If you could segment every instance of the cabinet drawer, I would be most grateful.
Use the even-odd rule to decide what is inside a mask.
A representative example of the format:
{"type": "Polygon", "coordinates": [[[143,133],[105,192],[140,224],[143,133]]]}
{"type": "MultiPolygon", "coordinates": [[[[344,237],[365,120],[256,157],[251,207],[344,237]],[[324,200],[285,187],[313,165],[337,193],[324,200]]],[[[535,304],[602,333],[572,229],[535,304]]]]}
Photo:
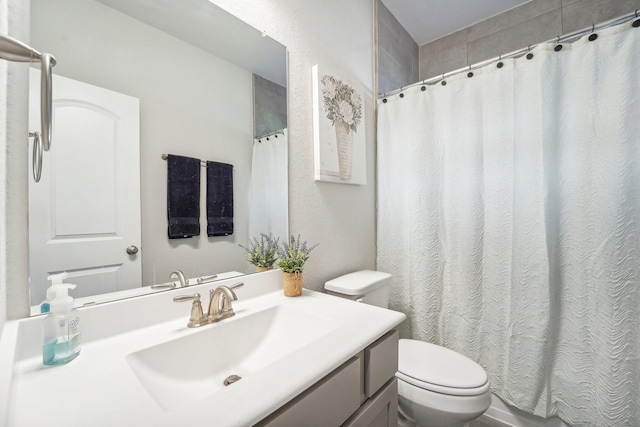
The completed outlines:
{"type": "Polygon", "coordinates": [[[371,345],[365,350],[365,393],[367,397],[371,397],[392,378],[394,378],[398,368],[398,331],[392,330],[383,336],[371,345]]]}
{"type": "Polygon", "coordinates": [[[396,427],[398,424],[398,402],[397,379],[393,378],[377,393],[362,406],[342,427],[396,427]]]}
{"type": "Polygon", "coordinates": [[[362,377],[362,358],[354,357],[310,388],[258,424],[260,426],[281,426],[286,427],[296,426],[315,427],[340,426],[360,407],[363,378],[362,377]]]}

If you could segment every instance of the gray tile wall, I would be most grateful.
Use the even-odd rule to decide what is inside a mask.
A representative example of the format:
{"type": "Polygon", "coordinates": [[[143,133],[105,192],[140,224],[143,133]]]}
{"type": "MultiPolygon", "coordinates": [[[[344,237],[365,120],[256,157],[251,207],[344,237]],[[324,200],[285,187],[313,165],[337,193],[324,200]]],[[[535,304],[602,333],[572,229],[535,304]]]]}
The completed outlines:
{"type": "Polygon", "coordinates": [[[640,0],[533,0],[528,3],[419,47],[419,80],[423,80],[448,72],[535,44],[549,40],[559,35],[570,33],[617,17],[640,9],[640,0]]]}
{"type": "Polygon", "coordinates": [[[382,3],[378,0],[378,24],[377,28],[378,34],[377,46],[378,68],[378,93],[389,92],[404,86],[417,82],[419,73],[418,60],[419,49],[417,44],[404,28],[382,3]]]}
{"type": "Polygon", "coordinates": [[[285,88],[275,83],[254,74],[253,79],[254,115],[254,137],[260,137],[267,134],[287,127],[287,93],[285,88]]]}

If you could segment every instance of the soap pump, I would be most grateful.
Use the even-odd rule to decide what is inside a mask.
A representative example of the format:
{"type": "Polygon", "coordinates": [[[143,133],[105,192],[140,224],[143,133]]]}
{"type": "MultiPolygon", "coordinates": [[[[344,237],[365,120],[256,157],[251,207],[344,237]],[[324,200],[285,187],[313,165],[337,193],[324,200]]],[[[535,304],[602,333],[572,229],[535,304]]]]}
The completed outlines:
{"type": "Polygon", "coordinates": [[[47,297],[50,307],[50,312],[44,320],[43,329],[43,364],[51,366],[65,364],[77,357],[80,351],[80,333],[79,316],[73,309],[73,298],[68,295],[68,289],[74,289],[76,285],[63,283],[68,273],[61,273],[49,276],[52,284],[47,293],[47,297]]]}
{"type": "MultiPolygon", "coordinates": [[[[56,288],[52,285],[46,290],[46,299],[41,303],[40,308],[40,313],[45,314],[50,312],[50,302],[55,296],[56,288]]],[[[65,273],[58,274],[49,276],[49,280],[55,281],[55,284],[61,284],[64,279],[62,276],[67,274],[65,273]]]]}

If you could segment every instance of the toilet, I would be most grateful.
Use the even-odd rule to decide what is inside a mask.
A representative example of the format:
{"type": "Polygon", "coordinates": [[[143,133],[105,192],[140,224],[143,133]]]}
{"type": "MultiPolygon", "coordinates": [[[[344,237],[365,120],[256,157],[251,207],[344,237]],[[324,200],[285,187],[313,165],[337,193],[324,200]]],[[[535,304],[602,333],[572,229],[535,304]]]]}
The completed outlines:
{"type": "MultiPolygon", "coordinates": [[[[483,414],[491,404],[490,388],[486,372],[482,367],[467,357],[449,349],[423,341],[408,339],[399,339],[399,365],[397,374],[399,401],[399,425],[403,427],[460,427],[483,414]]],[[[363,270],[338,277],[325,283],[325,290],[329,294],[387,308],[389,298],[390,274],[371,270],[363,270]]]]}

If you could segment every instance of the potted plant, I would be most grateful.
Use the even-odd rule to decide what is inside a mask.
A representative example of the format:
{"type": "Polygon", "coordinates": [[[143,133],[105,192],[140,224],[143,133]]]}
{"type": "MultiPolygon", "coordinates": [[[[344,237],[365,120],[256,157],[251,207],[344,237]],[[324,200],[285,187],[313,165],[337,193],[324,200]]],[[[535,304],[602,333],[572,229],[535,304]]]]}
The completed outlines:
{"type": "Polygon", "coordinates": [[[278,267],[282,270],[284,277],[284,296],[299,296],[302,292],[302,275],[304,267],[309,258],[310,253],[318,244],[309,247],[306,241],[302,242],[299,234],[297,239],[292,235],[287,242],[283,242],[278,248],[278,267]]]}
{"type": "Polygon", "coordinates": [[[248,255],[248,261],[256,266],[256,271],[260,272],[273,269],[273,265],[277,258],[277,254],[279,243],[279,239],[274,237],[270,234],[261,233],[259,241],[257,237],[254,237],[249,242],[249,247],[240,246],[246,250],[248,255]]]}

